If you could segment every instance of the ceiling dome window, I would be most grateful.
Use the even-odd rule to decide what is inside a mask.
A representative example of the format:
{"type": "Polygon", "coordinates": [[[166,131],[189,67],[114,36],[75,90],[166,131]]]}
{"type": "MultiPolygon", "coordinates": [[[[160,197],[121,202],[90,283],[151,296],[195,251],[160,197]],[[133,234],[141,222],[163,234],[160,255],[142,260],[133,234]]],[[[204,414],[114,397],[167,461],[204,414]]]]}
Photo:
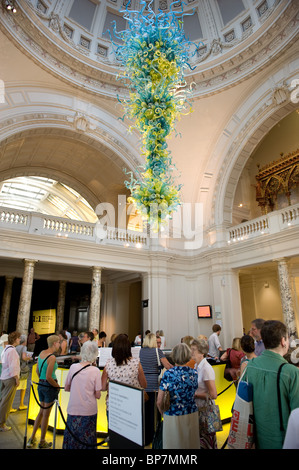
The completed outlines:
{"type": "Polygon", "coordinates": [[[203,35],[201,27],[197,13],[194,14],[189,16],[185,16],[183,19],[183,25],[186,37],[188,37],[190,41],[195,41],[199,39],[199,38],[203,38],[203,35]]]}
{"type": "Polygon", "coordinates": [[[92,27],[94,17],[97,5],[93,1],[89,0],[74,0],[73,4],[70,10],[69,17],[76,22],[82,26],[90,31],[92,27]]]}
{"type": "Polygon", "coordinates": [[[245,10],[244,4],[243,4],[242,0],[217,0],[217,2],[221,15],[223,22],[224,25],[228,24],[231,21],[235,18],[241,13],[245,10]]]}
{"type": "Polygon", "coordinates": [[[113,33],[114,23],[115,21],[115,26],[117,33],[126,29],[126,20],[121,16],[116,14],[109,11],[107,11],[107,12],[103,29],[102,36],[106,39],[110,40],[110,37],[108,31],[109,30],[113,40],[113,42],[118,43],[122,42],[121,41],[121,40],[114,36],[113,33]]]}

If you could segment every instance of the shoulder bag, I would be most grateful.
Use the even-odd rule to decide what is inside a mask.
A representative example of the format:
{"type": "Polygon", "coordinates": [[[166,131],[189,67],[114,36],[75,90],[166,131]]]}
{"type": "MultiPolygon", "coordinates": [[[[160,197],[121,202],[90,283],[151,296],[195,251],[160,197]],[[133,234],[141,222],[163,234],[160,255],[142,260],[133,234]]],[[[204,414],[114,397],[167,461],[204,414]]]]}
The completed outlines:
{"type": "Polygon", "coordinates": [[[287,363],[282,363],[279,368],[278,370],[277,379],[277,386],[278,404],[279,411],[280,425],[280,430],[283,431],[284,431],[283,421],[282,416],[281,397],[280,389],[279,384],[281,371],[282,367],[287,363]]]}
{"type": "Polygon", "coordinates": [[[157,362],[159,373],[158,380],[158,384],[159,384],[163,376],[163,369],[164,369],[162,364],[161,363],[157,347],[156,350],[157,362]]]}
{"type": "Polygon", "coordinates": [[[244,381],[243,377],[247,369],[245,369],[238,384],[235,401],[233,407],[229,435],[228,434],[227,444],[229,449],[252,449],[254,446],[254,421],[253,398],[253,386],[248,381],[244,381]]]}
{"type": "Polygon", "coordinates": [[[168,390],[165,390],[163,396],[163,400],[161,406],[160,406],[162,413],[167,412],[170,407],[170,394],[168,390]]]}
{"type": "Polygon", "coordinates": [[[221,420],[219,406],[215,404],[215,401],[211,398],[209,394],[208,394],[205,405],[199,408],[199,423],[200,429],[206,434],[210,434],[224,430],[223,429],[222,422],[221,420]]]}
{"type": "Polygon", "coordinates": [[[85,366],[81,368],[73,374],[72,378],[71,379],[71,383],[72,381],[76,375],[82,371],[84,369],[91,366],[91,364],[89,364],[85,365],[85,366]]]}

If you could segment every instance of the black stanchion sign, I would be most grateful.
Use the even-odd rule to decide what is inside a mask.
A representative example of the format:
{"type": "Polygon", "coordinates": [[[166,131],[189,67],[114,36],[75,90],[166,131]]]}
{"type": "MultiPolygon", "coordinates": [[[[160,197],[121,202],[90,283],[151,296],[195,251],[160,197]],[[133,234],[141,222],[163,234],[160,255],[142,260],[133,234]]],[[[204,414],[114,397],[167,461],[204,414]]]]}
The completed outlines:
{"type": "Polygon", "coordinates": [[[109,435],[109,449],[116,449],[143,448],[144,444],[144,396],[143,389],[137,388],[121,383],[113,381],[109,381],[109,415],[108,419],[109,435]]]}

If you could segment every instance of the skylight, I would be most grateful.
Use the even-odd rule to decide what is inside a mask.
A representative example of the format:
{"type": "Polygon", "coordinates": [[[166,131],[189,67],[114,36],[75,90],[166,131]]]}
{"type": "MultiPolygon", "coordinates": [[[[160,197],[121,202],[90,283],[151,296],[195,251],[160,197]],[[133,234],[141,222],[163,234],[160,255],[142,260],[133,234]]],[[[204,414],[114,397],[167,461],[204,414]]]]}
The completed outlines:
{"type": "Polygon", "coordinates": [[[27,176],[13,178],[0,183],[0,206],[24,211],[39,212],[44,214],[95,223],[97,221],[97,217],[91,206],[78,192],[64,184],[56,181],[52,179],[34,176],[27,176]]]}

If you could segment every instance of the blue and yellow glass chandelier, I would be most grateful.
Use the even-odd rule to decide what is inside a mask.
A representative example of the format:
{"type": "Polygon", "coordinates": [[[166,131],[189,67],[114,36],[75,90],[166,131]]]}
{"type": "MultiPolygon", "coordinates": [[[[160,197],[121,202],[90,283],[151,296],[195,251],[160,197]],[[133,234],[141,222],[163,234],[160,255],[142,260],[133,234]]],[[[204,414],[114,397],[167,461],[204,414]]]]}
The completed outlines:
{"type": "Polygon", "coordinates": [[[124,183],[131,193],[128,202],[134,204],[143,217],[150,225],[153,231],[159,231],[160,227],[167,222],[171,215],[181,203],[179,192],[182,186],[176,185],[173,173],[175,168],[167,144],[167,139],[175,128],[175,124],[182,114],[187,114],[192,110],[188,100],[191,93],[191,87],[187,88],[183,70],[187,68],[193,69],[189,62],[191,56],[195,54],[198,47],[186,38],[183,29],[183,2],[173,2],[167,13],[159,11],[156,15],[151,6],[152,2],[147,2],[140,0],[141,11],[130,10],[130,3],[123,12],[127,23],[127,29],[117,33],[115,25],[113,33],[120,44],[113,42],[116,59],[122,66],[122,72],[119,77],[125,80],[126,85],[129,89],[129,98],[121,101],[125,110],[125,115],[133,124],[130,129],[137,128],[142,136],[142,153],[146,164],[136,172],[135,176],[130,172],[130,180],[124,183]]]}

